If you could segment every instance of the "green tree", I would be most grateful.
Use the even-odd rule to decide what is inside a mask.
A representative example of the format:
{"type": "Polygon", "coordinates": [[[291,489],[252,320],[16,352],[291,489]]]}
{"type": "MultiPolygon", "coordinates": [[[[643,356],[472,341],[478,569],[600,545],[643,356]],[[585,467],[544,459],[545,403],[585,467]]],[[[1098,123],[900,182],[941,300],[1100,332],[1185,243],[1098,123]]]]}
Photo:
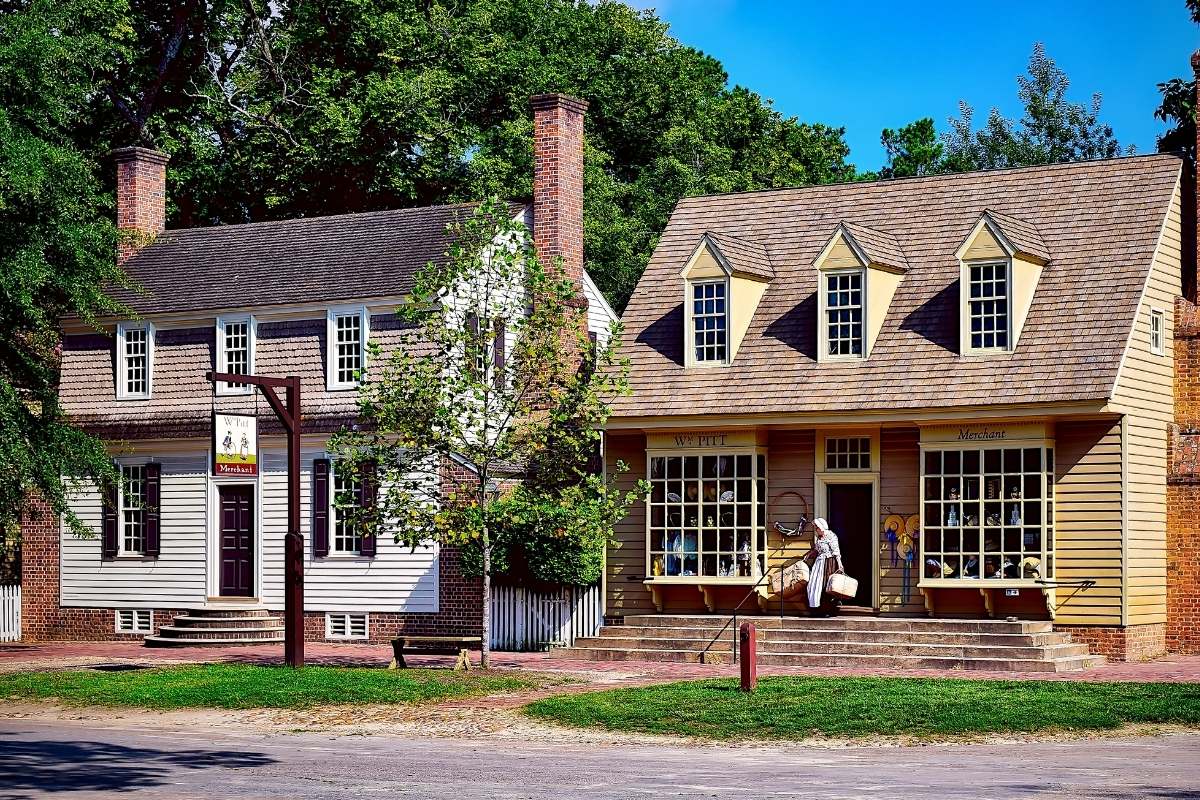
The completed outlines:
{"type": "Polygon", "coordinates": [[[606,476],[587,474],[586,466],[608,414],[608,400],[627,390],[625,364],[616,358],[617,330],[592,349],[585,328],[586,312],[575,303],[577,288],[556,269],[547,274],[535,257],[525,227],[512,219],[507,207],[494,199],[451,228],[453,242],[444,265],[431,264],[418,276],[412,298],[400,311],[405,338],[389,355],[372,345],[358,399],[361,425],[338,433],[331,445],[343,467],[357,474],[369,463],[379,486],[375,506],[354,518],[368,536],[388,535],[411,547],[433,541],[476,550],[483,582],[483,667],[488,665],[491,584],[498,537],[504,557],[528,535],[529,554],[547,557],[540,570],[564,569],[573,577],[589,568],[587,554],[599,551],[611,540],[613,527],[639,495],[617,491],[606,476]],[[470,477],[451,483],[442,466],[455,457],[471,465],[470,477]],[[506,359],[494,359],[493,347],[500,320],[510,343],[506,359]],[[522,466],[520,484],[511,486],[513,464],[522,466]]]}
{"type": "MultiPolygon", "coordinates": [[[[1158,84],[1158,89],[1163,99],[1154,113],[1157,118],[1173,126],[1157,138],[1157,151],[1162,152],[1182,152],[1194,161],[1196,156],[1196,84],[1194,79],[1175,78],[1158,84]]],[[[1200,25],[1200,0],[1184,0],[1192,22],[1200,25]]]]}
{"type": "Polygon", "coordinates": [[[1067,76],[1046,53],[1042,43],[1036,43],[1029,61],[1028,75],[1018,77],[1018,96],[1024,107],[1023,117],[1015,121],[1006,118],[994,107],[985,124],[978,130],[973,128],[973,109],[964,102],[960,104],[960,116],[949,120],[950,130],[943,135],[945,150],[943,170],[953,172],[986,169],[994,169],[1115,157],[1123,154],[1110,126],[1100,121],[1101,96],[1095,93],[1089,106],[1070,102],[1066,96],[1070,83],[1067,76]]]}
{"type": "Polygon", "coordinates": [[[95,175],[94,159],[75,144],[79,129],[89,123],[88,107],[104,89],[96,77],[120,59],[130,38],[122,2],[50,2],[37,1],[0,19],[0,293],[0,451],[0,524],[10,526],[26,512],[25,497],[30,490],[40,493],[55,513],[61,513],[78,534],[87,532],[65,503],[68,475],[110,481],[114,472],[102,443],[70,424],[57,398],[61,319],[72,315],[87,323],[120,309],[104,290],[123,281],[115,262],[116,233],[111,199],[95,175]]]}
{"type": "Polygon", "coordinates": [[[937,173],[941,170],[944,147],[938,136],[932,118],[922,118],[896,130],[884,129],[881,135],[881,141],[888,155],[888,165],[879,173],[881,178],[911,177],[937,173]]]}

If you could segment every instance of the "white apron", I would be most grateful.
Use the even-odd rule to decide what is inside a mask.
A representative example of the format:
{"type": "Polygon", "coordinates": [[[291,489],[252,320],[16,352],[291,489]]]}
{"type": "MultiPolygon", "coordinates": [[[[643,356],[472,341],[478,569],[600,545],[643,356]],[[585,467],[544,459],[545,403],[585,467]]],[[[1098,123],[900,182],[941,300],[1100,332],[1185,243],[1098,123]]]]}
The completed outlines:
{"type": "Polygon", "coordinates": [[[836,534],[831,532],[823,536],[817,535],[814,540],[814,549],[816,554],[811,571],[807,591],[809,608],[815,608],[820,607],[828,578],[841,564],[840,548],[836,534]]]}

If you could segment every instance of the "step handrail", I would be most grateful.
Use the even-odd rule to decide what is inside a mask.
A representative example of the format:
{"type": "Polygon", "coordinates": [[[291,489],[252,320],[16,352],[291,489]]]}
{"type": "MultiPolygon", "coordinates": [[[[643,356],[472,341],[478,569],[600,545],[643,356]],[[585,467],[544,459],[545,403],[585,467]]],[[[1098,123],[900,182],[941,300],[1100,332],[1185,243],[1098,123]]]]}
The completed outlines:
{"type": "MultiPolygon", "coordinates": [[[[738,637],[737,617],[739,611],[746,601],[756,594],[759,588],[768,577],[774,572],[781,572],[786,567],[782,563],[774,568],[767,569],[759,578],[739,603],[734,607],[731,617],[717,633],[705,646],[701,652],[702,659],[732,624],[733,628],[733,640],[732,644],[733,658],[733,663],[737,663],[738,657],[738,637]]],[[[780,599],[780,620],[785,617],[785,599],[781,584],[780,599]]],[[[802,559],[807,557],[807,553],[802,559]]]]}

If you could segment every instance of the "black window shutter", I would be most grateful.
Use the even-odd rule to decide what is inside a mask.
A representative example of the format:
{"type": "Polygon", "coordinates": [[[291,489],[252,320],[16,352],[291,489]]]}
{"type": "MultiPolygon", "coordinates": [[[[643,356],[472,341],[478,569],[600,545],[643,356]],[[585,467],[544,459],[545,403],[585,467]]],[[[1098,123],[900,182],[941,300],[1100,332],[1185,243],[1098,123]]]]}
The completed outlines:
{"type": "Polygon", "coordinates": [[[378,485],[378,464],[373,461],[367,461],[360,465],[360,477],[359,486],[361,493],[359,500],[363,515],[369,522],[362,538],[360,555],[370,557],[375,557],[377,549],[376,527],[374,517],[377,499],[378,485]]]}
{"type": "Polygon", "coordinates": [[[104,487],[104,496],[102,500],[102,558],[108,559],[116,557],[118,552],[118,489],[120,477],[118,472],[117,482],[110,483],[104,487]]]}
{"type": "Polygon", "coordinates": [[[314,557],[324,557],[329,555],[329,519],[330,459],[315,459],[313,463],[313,488],[312,547],[314,557]]]}
{"type": "Polygon", "coordinates": [[[478,315],[473,312],[467,315],[466,324],[466,328],[468,336],[467,353],[467,367],[472,378],[477,380],[480,376],[477,373],[480,323],[478,315]]]}
{"type": "Polygon", "coordinates": [[[494,370],[493,375],[493,380],[497,386],[503,385],[504,379],[504,374],[506,362],[506,326],[504,318],[496,318],[494,324],[493,359],[494,370]]]}
{"type": "Polygon", "coordinates": [[[160,538],[161,465],[157,463],[148,463],[145,468],[145,546],[144,555],[151,557],[159,556],[161,547],[160,538]]]}

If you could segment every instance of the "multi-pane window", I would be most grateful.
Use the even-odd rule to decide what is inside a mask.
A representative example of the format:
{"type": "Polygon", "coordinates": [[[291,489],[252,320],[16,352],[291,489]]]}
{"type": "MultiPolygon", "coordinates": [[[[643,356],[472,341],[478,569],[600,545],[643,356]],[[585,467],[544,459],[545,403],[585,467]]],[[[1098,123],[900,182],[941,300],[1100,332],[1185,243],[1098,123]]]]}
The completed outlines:
{"type": "Polygon", "coordinates": [[[971,264],[968,269],[969,287],[968,307],[970,346],[972,350],[1005,350],[1009,348],[1009,295],[1008,264],[1001,262],[982,264],[971,264]]]}
{"type": "Polygon", "coordinates": [[[825,469],[832,471],[871,470],[871,437],[827,437],[825,441],[825,469]]]}
{"type": "Polygon", "coordinates": [[[331,552],[358,555],[362,549],[362,533],[360,523],[356,516],[362,507],[362,481],[350,468],[342,469],[335,463],[332,469],[333,500],[332,517],[334,524],[331,552]]]}
{"type": "Polygon", "coordinates": [[[1054,577],[1053,510],[1054,450],[1048,446],[968,449],[926,449],[923,454],[922,573],[925,579],[1038,580],[1054,577]]]}
{"type": "MultiPolygon", "coordinates": [[[[247,320],[230,321],[222,320],[218,327],[220,338],[219,346],[220,350],[219,371],[241,375],[252,375],[253,330],[251,322],[247,320]]],[[[248,391],[250,388],[248,384],[229,383],[223,387],[228,391],[248,391]]]]}
{"type": "Polygon", "coordinates": [[[696,363],[722,363],[726,360],[727,338],[726,283],[720,282],[692,283],[692,316],[694,359],[696,363]]]}
{"type": "Polygon", "coordinates": [[[140,555],[145,553],[146,514],[145,507],[145,465],[121,465],[120,508],[120,550],[122,554],[140,555]]]}
{"type": "Polygon", "coordinates": [[[830,273],[825,275],[826,342],[828,356],[862,357],[864,351],[863,336],[863,273],[859,271],[830,273]]]}
{"type": "Polygon", "coordinates": [[[1165,316],[1162,309],[1155,308],[1150,310],[1150,348],[1152,353],[1156,355],[1165,355],[1165,316]]]}
{"type": "Polygon", "coordinates": [[[648,461],[651,489],[648,520],[648,556],[647,575],[652,578],[686,578],[691,577],[756,579],[764,573],[766,553],[766,458],[760,452],[701,455],[652,455],[648,461]]]}
{"type": "Polygon", "coordinates": [[[360,310],[340,313],[336,312],[330,314],[328,329],[329,341],[329,353],[328,380],[331,388],[342,389],[353,388],[358,382],[360,373],[364,366],[366,330],[366,314],[360,310]]]}
{"type": "Polygon", "coordinates": [[[150,325],[122,325],[118,328],[118,349],[117,380],[118,396],[130,398],[143,398],[149,396],[151,384],[151,351],[153,339],[150,325]]]}

